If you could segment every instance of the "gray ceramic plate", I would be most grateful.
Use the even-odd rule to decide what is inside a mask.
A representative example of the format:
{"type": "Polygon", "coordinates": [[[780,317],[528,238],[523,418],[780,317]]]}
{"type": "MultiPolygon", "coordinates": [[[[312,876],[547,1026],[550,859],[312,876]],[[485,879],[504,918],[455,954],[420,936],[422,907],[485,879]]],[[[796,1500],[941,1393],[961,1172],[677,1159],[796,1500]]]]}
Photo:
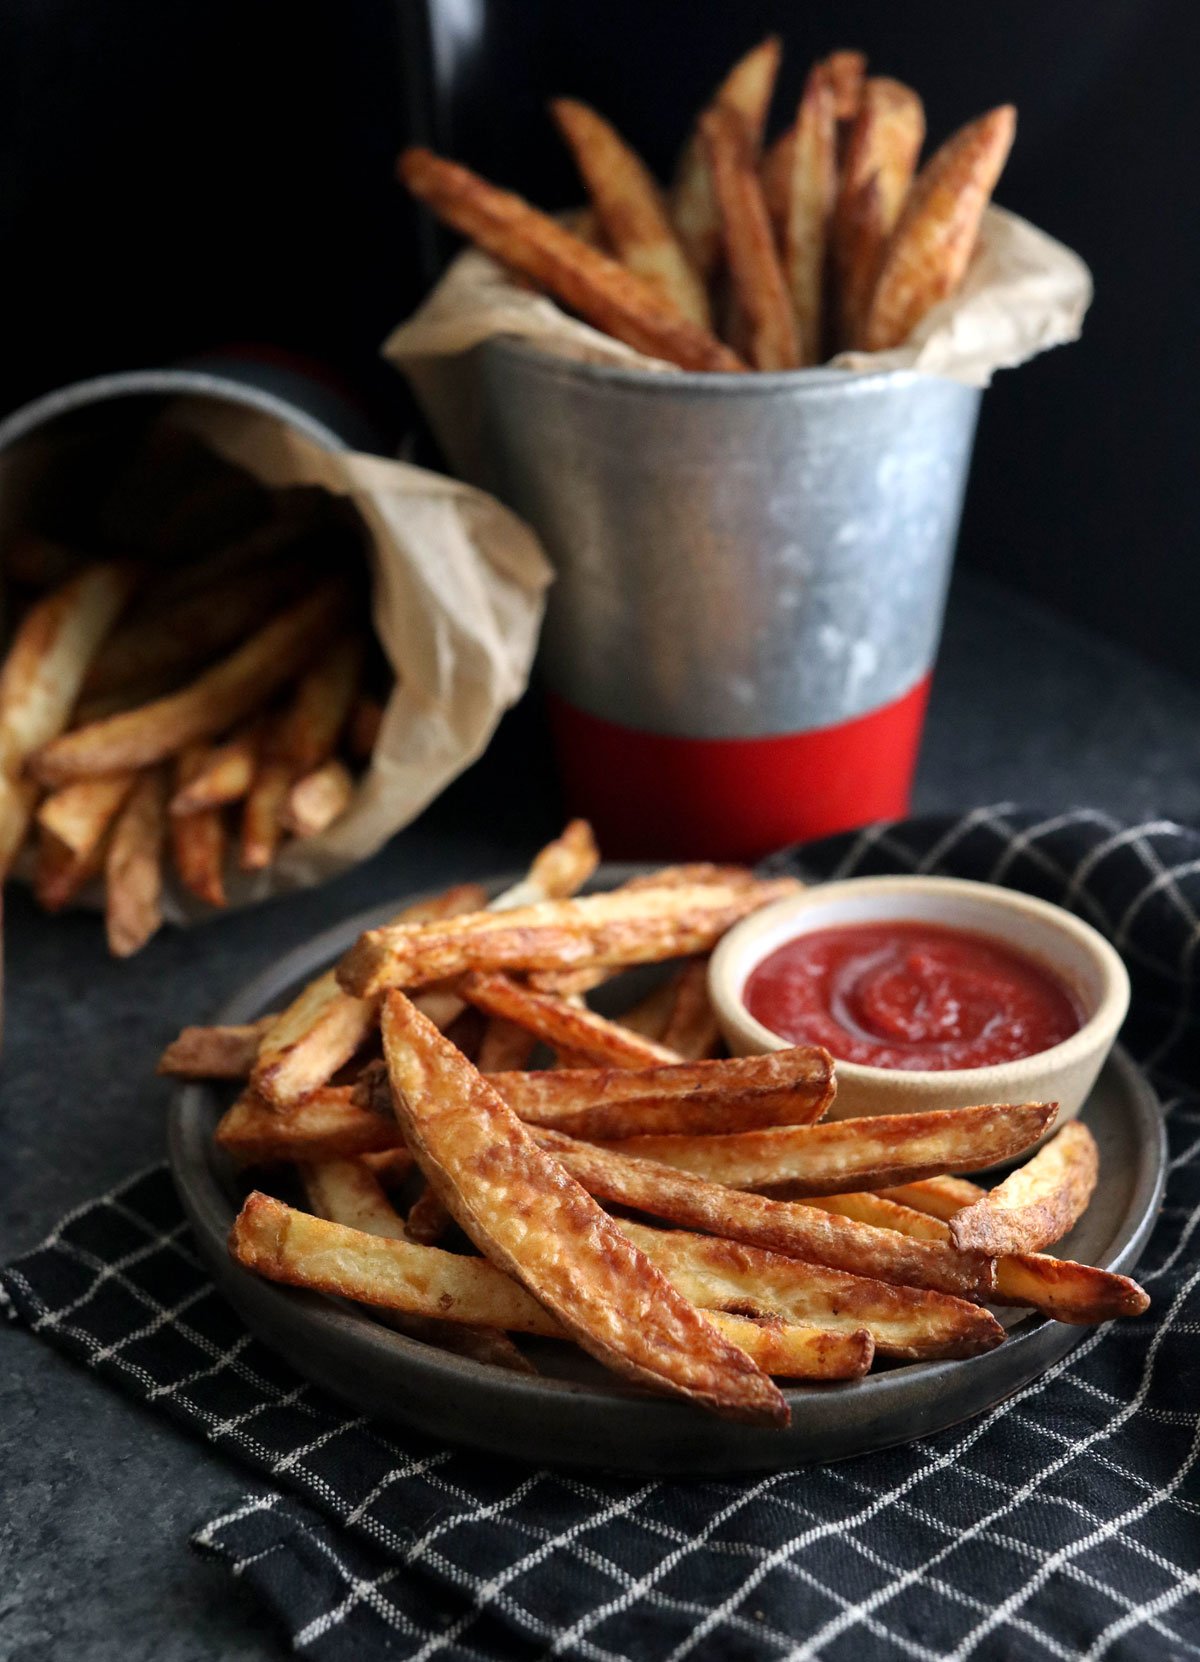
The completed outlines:
{"type": "MultiPolygon", "coordinates": [[[[852,1384],[787,1389],[793,1419],[787,1430],[771,1431],[725,1422],[693,1407],[623,1387],[569,1346],[525,1342],[544,1372],[522,1376],[445,1352],[389,1330],[360,1307],[262,1281],[231,1262],[225,1239],[248,1183],[214,1150],[210,1135],[226,1098],[210,1087],[188,1084],[177,1093],[169,1117],[169,1153],[174,1178],[202,1251],[218,1283],[255,1333],[308,1377],[370,1415],[497,1453],[555,1464],[683,1475],[762,1471],[853,1455],[928,1434],[980,1413],[1040,1374],[1069,1351],[1088,1331],[1029,1315],[1016,1321],[1004,1346],[973,1359],[888,1367],[852,1384]]],[[[1117,1049],[1107,1064],[1083,1113],[1100,1146],[1102,1182],[1091,1207],[1061,1248],[1064,1255],[1118,1271],[1131,1271],[1144,1247],[1160,1202],[1165,1172],[1165,1141],[1158,1101],[1127,1055],[1117,1049]]],[[[401,903],[395,902],[341,924],[294,951],[232,999],[217,1019],[243,1022],[276,1007],[338,956],[363,929],[384,921],[401,903]]],[[[610,887],[635,869],[607,865],[592,887],[610,887]]]]}

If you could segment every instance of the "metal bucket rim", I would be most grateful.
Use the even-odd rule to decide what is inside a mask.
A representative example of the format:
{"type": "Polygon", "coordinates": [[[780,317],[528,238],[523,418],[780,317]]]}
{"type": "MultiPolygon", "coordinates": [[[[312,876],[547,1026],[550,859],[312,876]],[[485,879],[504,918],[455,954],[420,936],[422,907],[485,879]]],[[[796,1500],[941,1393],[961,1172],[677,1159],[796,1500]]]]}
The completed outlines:
{"type": "Polygon", "coordinates": [[[734,374],[715,372],[659,371],[637,367],[575,359],[546,348],[520,335],[495,335],[482,344],[502,355],[514,355],[549,377],[656,393],[676,392],[717,397],[727,397],[801,393],[815,398],[846,390],[866,392],[885,385],[891,387],[922,384],[955,387],[977,394],[980,390],[953,379],[910,368],[863,370],[819,366],[787,371],[734,374]]]}
{"type": "Polygon", "coordinates": [[[0,422],[0,453],[57,418],[94,405],[136,396],[199,396],[240,405],[268,414],[312,439],[323,448],[337,453],[351,448],[331,427],[267,390],[216,373],[184,368],[158,368],[107,374],[64,385],[26,403],[0,422]]]}

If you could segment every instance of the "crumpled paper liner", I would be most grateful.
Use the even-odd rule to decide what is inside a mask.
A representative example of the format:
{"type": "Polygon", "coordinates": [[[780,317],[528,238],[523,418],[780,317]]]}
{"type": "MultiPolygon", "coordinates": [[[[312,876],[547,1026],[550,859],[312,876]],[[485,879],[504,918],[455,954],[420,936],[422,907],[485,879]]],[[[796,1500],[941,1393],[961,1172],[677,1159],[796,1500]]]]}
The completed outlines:
{"type": "MultiPolygon", "coordinates": [[[[834,367],[852,370],[911,369],[985,387],[997,369],[1014,367],[1048,348],[1077,339],[1093,292],[1088,266],[1069,249],[1016,215],[992,205],[985,211],[975,256],[958,293],[931,311],[902,347],[883,353],[846,352],[831,360],[834,367]]],[[[518,336],[569,359],[676,375],[677,366],[647,357],[563,312],[554,301],[523,287],[487,254],[468,248],[453,263],[425,303],[386,340],[382,353],[406,375],[449,462],[463,478],[480,478],[478,374],[471,350],[493,336],[518,336]]]]}
{"type": "MultiPolygon", "coordinates": [[[[296,888],[315,885],[365,859],[419,814],[449,782],[482,754],[505,710],[517,701],[527,686],[552,571],[533,532],[498,501],[471,486],[413,465],[361,453],[328,451],[266,413],[216,399],[189,398],[172,405],[167,418],[270,488],[318,486],[352,503],[362,521],[370,570],[373,628],[396,678],[374,752],[344,816],[318,837],[285,842],[272,866],[248,874],[227,861],[226,885],[230,909],[296,888]]],[[[163,914],[171,923],[195,922],[223,915],[180,889],[167,858],[163,914]]],[[[103,886],[95,882],[79,899],[84,906],[103,906],[103,886]]],[[[30,861],[23,856],[14,874],[30,876],[30,861]]]]}

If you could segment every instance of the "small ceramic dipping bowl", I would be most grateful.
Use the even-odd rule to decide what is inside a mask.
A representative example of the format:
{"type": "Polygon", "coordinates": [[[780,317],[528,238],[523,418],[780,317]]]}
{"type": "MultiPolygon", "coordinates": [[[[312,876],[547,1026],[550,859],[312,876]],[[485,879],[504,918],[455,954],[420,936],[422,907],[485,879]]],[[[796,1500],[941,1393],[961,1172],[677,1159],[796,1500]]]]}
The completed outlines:
{"type": "Polygon", "coordinates": [[[851,924],[908,921],[936,924],[990,938],[1024,954],[1060,980],[1074,993],[1084,1017],[1080,1029],[1064,1041],[1031,1056],[973,1068],[911,1071],[882,1068],[837,1060],[837,1093],[830,1117],[839,1118],[996,1103],[1058,1101],[1058,1125],[1080,1112],[1127,1012],[1130,991],[1127,973],[1117,953],[1093,928],[1056,906],[1013,890],[964,880],[917,876],[882,876],[817,885],[748,916],[725,936],[710,960],[709,990],[725,1039],[734,1054],[750,1054],[788,1047],[789,1042],[749,1014],[742,997],[750,973],[772,952],[804,932],[851,924]]]}

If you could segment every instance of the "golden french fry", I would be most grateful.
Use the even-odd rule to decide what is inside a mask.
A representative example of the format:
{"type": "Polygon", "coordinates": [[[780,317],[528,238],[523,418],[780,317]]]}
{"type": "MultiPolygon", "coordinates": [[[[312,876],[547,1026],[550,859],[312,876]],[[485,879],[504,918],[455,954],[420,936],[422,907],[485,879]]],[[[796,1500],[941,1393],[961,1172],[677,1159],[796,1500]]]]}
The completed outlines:
{"type": "Polygon", "coordinates": [[[708,958],[695,959],[683,968],[675,982],[673,1004],[660,1040],[662,1045],[687,1061],[696,1061],[713,1056],[720,1043],[720,1029],[708,992],[708,958]]]}
{"type": "Polygon", "coordinates": [[[120,958],[139,951],[162,923],[163,853],[166,828],[166,782],[160,769],[151,769],[140,775],[114,823],[105,858],[106,905],[106,930],[110,951],[120,958]]]}
{"type": "Polygon", "coordinates": [[[944,1241],[930,1242],[826,1214],[815,1204],[803,1204],[732,1189],[646,1159],[635,1159],[606,1148],[576,1142],[555,1132],[534,1131],[578,1182],[603,1201],[635,1209],[676,1224],[861,1276],[970,1298],[989,1295],[994,1285],[994,1262],[982,1253],[960,1253],[944,1241]]]}
{"type": "Polygon", "coordinates": [[[588,106],[573,99],[559,98],[551,102],[551,111],[574,156],[607,241],[625,266],[652,284],[679,316],[709,330],[711,320],[705,288],[685,253],[670,222],[659,188],[641,160],[609,123],[588,106]]]}
{"type": "Polygon", "coordinates": [[[495,1073],[489,1082],[524,1121],[587,1139],[612,1139],[654,1133],[704,1134],[770,1125],[811,1123],[819,1119],[834,1096],[834,1064],[828,1053],[816,1047],[798,1047],[762,1055],[637,1068],[599,1068],[495,1073]]]}
{"type": "Polygon", "coordinates": [[[190,780],[175,791],[170,803],[170,812],[174,815],[194,813],[240,801],[249,793],[256,774],[263,735],[262,717],[255,717],[240,728],[228,739],[212,748],[204,759],[203,764],[190,780]]]}
{"type": "Polygon", "coordinates": [[[797,327],[760,183],[757,160],[741,117],[719,104],[701,117],[700,131],[718,205],[723,244],[737,302],[748,329],[750,363],[759,370],[776,371],[797,367],[802,359],[797,327]]]}
{"type": "Polygon", "coordinates": [[[24,841],[32,819],[39,792],[36,782],[26,778],[0,780],[0,884],[5,878],[24,841]]]}
{"type": "Polygon", "coordinates": [[[321,834],[343,816],[348,808],[354,793],[354,780],[345,764],[336,758],[330,758],[292,784],[283,808],[282,821],[284,828],[297,837],[306,838],[321,834]]]}
{"type": "Polygon", "coordinates": [[[829,54],[820,66],[828,76],[834,95],[836,116],[840,122],[850,122],[857,116],[861,102],[867,64],[866,54],[856,50],[842,49],[829,54]]]}
{"type": "Polygon", "coordinates": [[[159,1075],[185,1079],[243,1080],[248,1076],[256,1058],[260,1041],[277,1019],[273,1014],[251,1023],[184,1027],[160,1055],[156,1070],[159,1075]]]}
{"type": "Polygon", "coordinates": [[[369,762],[375,750],[384,717],[384,709],[379,700],[368,695],[363,695],[356,701],[347,726],[347,745],[352,758],[359,762],[369,762]]]}
{"type": "Polygon", "coordinates": [[[1034,1156],[976,1202],[955,1213],[948,1225],[956,1245],[990,1252],[995,1255],[1036,1252],[1062,1238],[1085,1211],[1097,1183],[1099,1163],[1098,1151],[1092,1134],[1080,1120],[1069,1122],[1034,1156]]]}
{"type": "Polygon", "coordinates": [[[273,740],[268,736],[266,752],[260,759],[255,777],[243,805],[240,830],[239,863],[244,871],[263,870],[273,862],[283,838],[283,813],[294,779],[294,769],[291,762],[273,752],[273,740]]]}
{"type": "Polygon", "coordinates": [[[525,877],[498,896],[488,908],[493,912],[509,911],[544,900],[569,898],[591,877],[599,862],[599,854],[591,827],[586,820],[575,819],[566,826],[560,836],[550,842],[535,857],[525,877]]]}
{"type": "Polygon", "coordinates": [[[844,341],[856,340],[879,273],[886,242],[900,215],[910,187],[925,133],[924,108],[918,95],[903,83],[883,77],[870,77],[863,83],[859,109],[848,141],[832,229],[834,265],[838,280],[840,324],[844,341]]]}
{"type": "Polygon", "coordinates": [[[414,1200],[404,1222],[404,1232],[408,1239],[423,1245],[435,1245],[442,1240],[453,1224],[452,1217],[435,1189],[426,1184],[414,1200]]]}
{"type": "Polygon", "coordinates": [[[219,1147],[244,1164],[255,1164],[347,1158],[398,1147],[404,1142],[396,1122],[355,1104],[353,1086],[325,1086],[314,1091],[285,1116],[248,1088],[235,1101],[220,1119],[213,1137],[219,1147]]]}
{"type": "Polygon", "coordinates": [[[147,766],[225,730],[255,710],[305,665],[314,649],[337,626],[346,594],[339,582],[324,586],[276,617],[237,650],[178,693],[68,733],[44,745],[30,760],[35,776],[50,787],[78,777],[147,766]]]}
{"type": "Polygon", "coordinates": [[[361,997],[389,986],[421,986],[475,969],[564,969],[650,962],[709,950],[726,930],[747,913],[800,887],[793,879],[762,880],[749,887],[716,884],[693,887],[614,891],[567,900],[550,901],[501,913],[485,912],[439,925],[369,930],[342,959],[337,976],[345,988],[361,997]]]}
{"type": "MultiPolygon", "coordinates": [[[[269,1279],[350,1298],[378,1307],[441,1320],[558,1338],[574,1337],[526,1289],[487,1261],[362,1232],[302,1213],[256,1191],[247,1199],[230,1233],[230,1252],[237,1262],[269,1279]]],[[[722,1343],[745,1353],[742,1361],[757,1373],[756,1357],[784,1378],[859,1378],[869,1366],[874,1349],[866,1332],[847,1334],[765,1323],[716,1312],[704,1319],[663,1281],[670,1299],[691,1312],[693,1322],[714,1333],[722,1343]]],[[[636,1251],[626,1242],[626,1254],[636,1251]]]]}
{"type": "MultiPolygon", "coordinates": [[[[328,1082],[366,1040],[378,1021],[378,1000],[360,1000],[342,991],[332,969],[312,981],[274,1021],[263,1038],[251,1075],[253,1088],[259,1097],[279,1108],[289,1108],[328,1082]]],[[[476,884],[462,884],[401,909],[393,924],[427,922],[475,910],[486,903],[486,891],[476,884]]]]}
{"type": "Polygon", "coordinates": [[[982,216],[1008,155],[1015,133],[1016,113],[1012,105],[1001,106],[959,130],[927,162],[913,184],[903,210],[886,246],[878,278],[856,342],[869,351],[883,351],[902,344],[932,308],[955,292],[961,282],[975,248],[982,216]]]}
{"type": "Polygon", "coordinates": [[[761,1309],[789,1322],[842,1332],[868,1330],[880,1355],[909,1360],[969,1356],[991,1349],[1003,1341],[1004,1329],[987,1311],[961,1298],[853,1275],[718,1237],[655,1229],[622,1220],[621,1228],[684,1296],[702,1308],[761,1309]]]}
{"type": "Polygon", "coordinates": [[[113,775],[104,775],[78,780],[46,796],[37,809],[36,818],[40,827],[76,856],[86,856],[104,835],[122,808],[134,787],[138,775],[131,770],[113,775]]]}
{"type": "Polygon", "coordinates": [[[400,156],[399,177],[412,193],[444,220],[501,262],[533,282],[595,326],[641,352],[674,363],[686,370],[736,371],[744,367],[738,357],[704,329],[677,316],[651,284],[592,247],[512,193],[499,190],[476,175],[421,148],[409,148],[400,156]]]}
{"type": "Polygon", "coordinates": [[[39,829],[33,869],[33,889],[39,904],[47,911],[58,912],[70,904],[102,870],[108,833],[90,850],[81,855],[74,854],[55,839],[39,829]]]}
{"type": "Polygon", "coordinates": [[[469,1237],[498,1267],[516,1276],[591,1354],[624,1377],[677,1394],[751,1423],[782,1424],[789,1418],[785,1400],[749,1356],[704,1319],[627,1240],[612,1221],[533,1139],[486,1081],[401,992],[390,991],[381,1006],[383,1043],[399,1124],[426,1177],[469,1237]]]}
{"type": "MultiPolygon", "coordinates": [[[[329,1161],[301,1167],[300,1175],[306,1196],[314,1212],[322,1218],[372,1235],[404,1240],[406,1225],[389,1202],[376,1176],[362,1163],[354,1161],[329,1161]]],[[[391,1316],[392,1324],[409,1336],[502,1367],[528,1374],[536,1370],[507,1336],[497,1329],[479,1328],[418,1317],[391,1316]]]]}
{"type": "Polygon", "coordinates": [[[526,1068],[538,1042],[536,1036],[517,1024],[502,1017],[492,1016],[486,1021],[475,1060],[480,1072],[488,1075],[513,1072],[526,1068]]]}
{"type": "MultiPolygon", "coordinates": [[[[721,223],[708,157],[700,135],[699,122],[681,157],[671,198],[671,213],[678,236],[695,269],[706,279],[712,276],[721,255],[721,223]]],[[[781,46],[777,37],[769,37],[738,61],[718,89],[708,109],[719,107],[730,110],[741,120],[753,151],[760,146],[781,57],[781,46]]]]}
{"type": "MultiPolygon", "coordinates": [[[[1065,1323],[1085,1325],[1143,1313],[1150,1301],[1143,1289],[1130,1278],[1087,1265],[1042,1254],[1007,1254],[996,1261],[996,1287],[991,1301],[1007,1305],[1028,1306],[1065,1323]]],[[[963,1207],[982,1197],[987,1192],[963,1180],[950,1177],[928,1179],[890,1189],[877,1195],[851,1197],[857,1202],[875,1202],[874,1220],[882,1227],[900,1230],[911,1237],[951,1243],[947,1220],[963,1207]]]]}
{"type": "Polygon", "coordinates": [[[414,1171],[415,1163],[411,1154],[404,1145],[400,1145],[393,1148],[365,1153],[358,1157],[358,1162],[372,1172],[385,1187],[397,1187],[414,1171]]]}
{"type": "Polygon", "coordinates": [[[763,192],[778,239],[784,274],[796,322],[803,363],[814,364],[822,361],[823,301],[827,238],[837,190],[837,126],[834,91],[829,74],[818,64],[810,74],[792,127],[779,139],[763,165],[763,192]]]}
{"type": "Polygon", "coordinates": [[[300,678],[282,723],[279,744],[280,753],[290,762],[298,775],[308,773],[330,757],[345,726],[358,691],[366,645],[362,632],[351,631],[334,640],[300,678]]]}
{"type": "Polygon", "coordinates": [[[635,1069],[659,1063],[679,1062],[680,1056],[661,1045],[643,1038],[581,1006],[545,993],[537,993],[502,974],[475,972],[464,977],[460,989],[465,999],[489,1015],[500,1016],[518,1023],[549,1046],[563,1048],[597,1063],[635,1069]]]}
{"type": "MultiPolygon", "coordinates": [[[[174,866],[180,881],[186,889],[208,904],[217,907],[226,906],[223,870],[227,843],[227,833],[220,809],[211,808],[184,815],[169,815],[168,834],[174,866]]],[[[200,743],[185,748],[176,760],[175,775],[176,789],[184,789],[206,766],[211,754],[207,745],[200,743]]]]}
{"type": "Polygon", "coordinates": [[[647,1136],[627,1139],[618,1150],[631,1156],[657,1160],[736,1188],[786,1191],[795,1194],[839,1193],[848,1189],[877,1187],[955,1169],[978,1169],[1011,1157],[1033,1144],[1054,1121],[1058,1105],[1031,1103],[929,1111],[701,1137],[647,1136]]]}

